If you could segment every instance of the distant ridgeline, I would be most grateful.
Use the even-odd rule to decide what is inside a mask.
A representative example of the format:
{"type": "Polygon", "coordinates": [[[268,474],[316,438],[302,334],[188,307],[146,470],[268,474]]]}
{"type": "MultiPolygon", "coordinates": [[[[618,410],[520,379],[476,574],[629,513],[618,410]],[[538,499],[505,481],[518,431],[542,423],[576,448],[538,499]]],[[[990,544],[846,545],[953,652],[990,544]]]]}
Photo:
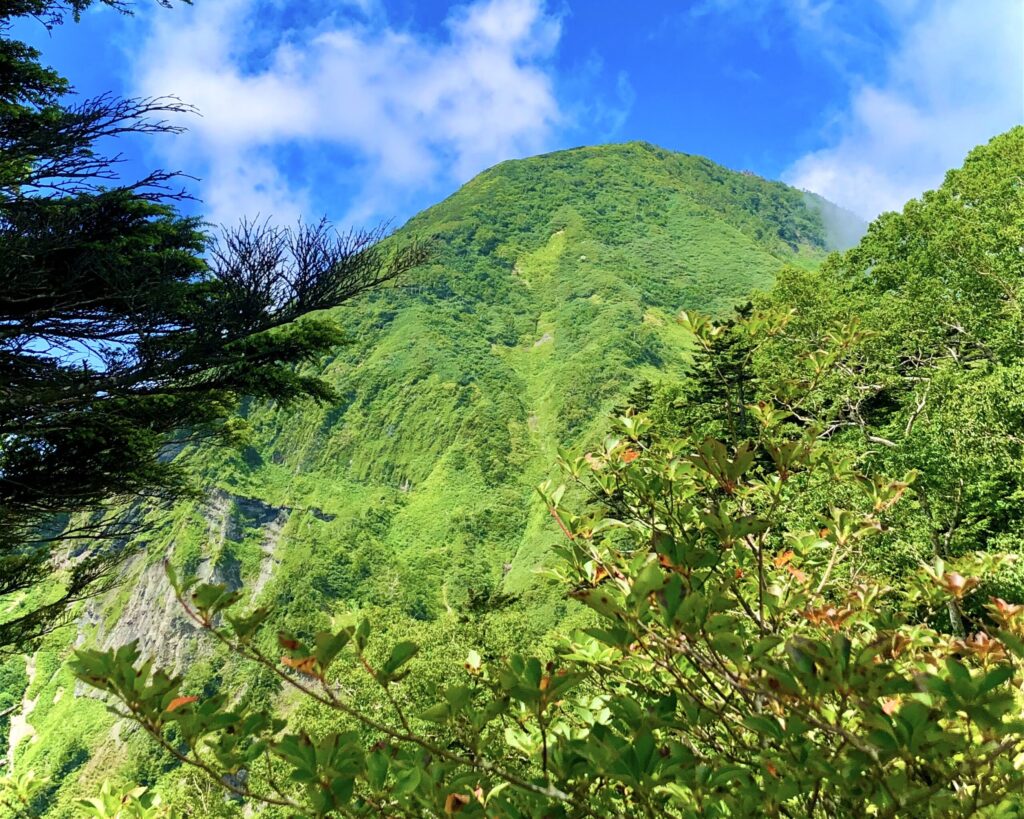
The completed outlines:
{"type": "MultiPolygon", "coordinates": [[[[163,575],[161,561],[243,588],[253,601],[273,605],[277,624],[302,633],[325,627],[334,613],[372,609],[377,627],[411,636],[424,647],[418,684],[426,685],[455,668],[470,644],[499,652],[523,645],[543,646],[554,626],[579,616],[561,592],[536,577],[557,529],[533,488],[552,473],[558,447],[580,448],[602,436],[609,411],[639,378],[679,379],[687,359],[688,340],[673,319],[680,309],[722,314],[754,290],[768,288],[783,265],[812,269],[832,250],[854,244],[865,228],[857,218],[814,195],[642,143],[568,150],[499,164],[410,221],[399,233],[437,237],[436,262],[404,287],[375,294],[338,313],[351,341],[320,367],[344,399],[335,406],[245,406],[252,441],[244,450],[196,449],[178,455],[208,489],[206,499],[147,514],[153,527],[127,568],[126,583],[106,596],[82,605],[76,623],[53,634],[36,656],[24,702],[31,711],[18,725],[17,769],[49,775],[51,816],[71,815],[70,800],[116,772],[135,782],[181,788],[186,777],[136,732],[121,729],[99,700],[88,698],[62,666],[75,644],[115,645],[138,638],[146,652],[206,683],[204,691],[227,690],[250,696],[271,696],[277,691],[268,676],[224,659],[181,618],[163,575]]],[[[15,704],[27,682],[22,659],[0,666],[0,693],[15,704]]],[[[207,811],[232,811],[219,796],[207,811]]]]}

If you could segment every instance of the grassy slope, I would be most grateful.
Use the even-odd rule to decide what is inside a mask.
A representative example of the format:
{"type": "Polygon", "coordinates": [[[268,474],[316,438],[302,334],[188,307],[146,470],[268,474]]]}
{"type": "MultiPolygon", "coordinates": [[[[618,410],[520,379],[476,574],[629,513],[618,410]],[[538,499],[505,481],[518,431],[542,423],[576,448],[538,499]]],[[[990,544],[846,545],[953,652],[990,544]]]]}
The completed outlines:
{"type": "MultiPolygon", "coordinates": [[[[567,151],[495,166],[448,199],[414,218],[401,233],[438,237],[437,261],[410,287],[376,295],[338,313],[352,341],[321,367],[343,397],[337,406],[248,407],[254,444],[241,455],[212,450],[189,453],[195,470],[211,486],[291,510],[280,536],[270,578],[257,596],[276,605],[279,623],[298,628],[321,625],[333,611],[375,608],[386,622],[431,644],[426,663],[464,656],[467,642],[486,643],[496,652],[526,641],[541,641],[566,614],[566,604],[538,582],[534,575],[556,533],[532,488],[551,473],[557,446],[580,447],[599,437],[613,400],[643,375],[678,376],[687,346],[672,318],[680,308],[720,312],[752,290],[766,287],[782,263],[815,264],[828,248],[818,205],[805,194],[692,157],[636,143],[567,151]],[[518,603],[501,608],[501,593],[519,594],[518,603]]],[[[266,530],[236,503],[212,523],[210,511],[183,504],[163,519],[135,573],[172,550],[175,563],[216,567],[251,584],[259,574],[266,530]]],[[[90,781],[109,769],[109,756],[135,759],[127,775],[150,781],[161,776],[162,762],[144,756],[139,738],[127,737],[131,750],[88,760],[111,724],[92,700],[73,712],[66,696],[33,715],[41,740],[22,749],[18,767],[65,771],[61,803],[79,774],[90,781]],[[68,725],[83,737],[69,743],[68,725]]],[[[67,681],[58,669],[75,635],[64,630],[41,653],[35,682],[46,704],[67,681]]],[[[259,687],[244,671],[203,654],[191,661],[201,684],[259,687]]],[[[102,625],[80,628],[84,640],[116,623],[134,590],[131,585],[100,606],[102,625]]]]}

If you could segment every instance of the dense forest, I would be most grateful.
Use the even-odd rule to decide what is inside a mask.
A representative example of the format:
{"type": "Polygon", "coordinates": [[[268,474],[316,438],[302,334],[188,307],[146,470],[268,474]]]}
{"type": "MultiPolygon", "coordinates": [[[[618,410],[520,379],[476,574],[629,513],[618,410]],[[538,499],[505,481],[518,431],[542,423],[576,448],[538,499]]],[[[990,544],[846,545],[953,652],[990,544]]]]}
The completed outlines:
{"type": "MultiPolygon", "coordinates": [[[[433,236],[434,257],[398,288],[378,291],[335,313],[348,342],[309,368],[323,376],[339,400],[286,406],[250,401],[243,406],[244,443],[236,447],[190,444],[174,459],[203,490],[203,496],[150,510],[136,553],[123,567],[127,582],[84,604],[75,627],[54,633],[38,651],[29,698],[45,689],[31,716],[39,736],[56,740],[25,744],[26,766],[39,770],[97,753],[124,754],[104,742],[114,723],[98,699],[49,701],[76,685],[65,663],[73,642],[113,646],[133,639],[210,691],[252,686],[253,696],[277,688],[250,668],[232,663],[195,636],[165,583],[163,563],[243,588],[253,604],[273,603],[275,626],[297,630],[324,628],[342,611],[374,612],[379,625],[436,645],[437,668],[418,683],[426,693],[451,674],[442,658],[472,645],[498,654],[553,640],[563,622],[582,616],[558,589],[537,579],[558,529],[534,487],[557,474],[558,448],[597,445],[606,431],[608,414],[643,378],[680,380],[693,345],[674,317],[680,304],[721,314],[755,288],[765,288],[783,263],[816,266],[830,246],[817,202],[782,185],[739,175],[699,158],[673,155],[642,144],[570,151],[502,165],[481,175],[445,202],[416,217],[388,241],[433,236]],[[778,203],[760,216],[759,199],[778,203]]],[[[97,761],[68,772],[63,789],[79,794],[75,780],[109,764],[97,761]]],[[[152,782],[163,763],[127,775],[152,782]]]]}
{"type": "MultiPolygon", "coordinates": [[[[67,107],[66,83],[18,41],[5,38],[0,223],[5,292],[0,297],[0,648],[0,733],[8,746],[0,809],[15,817],[469,816],[998,817],[1024,814],[1024,572],[1018,560],[1024,527],[1024,315],[1024,126],[974,149],[940,187],[867,225],[818,196],[643,142],[578,148],[495,165],[396,231],[336,236],[325,222],[286,230],[251,222],[214,239],[199,220],[181,215],[167,174],[122,183],[108,175],[95,143],[126,131],[150,133],[176,102],[103,98],[67,107]]],[[[67,12],[63,5],[25,0],[3,16],[67,12]]]]}

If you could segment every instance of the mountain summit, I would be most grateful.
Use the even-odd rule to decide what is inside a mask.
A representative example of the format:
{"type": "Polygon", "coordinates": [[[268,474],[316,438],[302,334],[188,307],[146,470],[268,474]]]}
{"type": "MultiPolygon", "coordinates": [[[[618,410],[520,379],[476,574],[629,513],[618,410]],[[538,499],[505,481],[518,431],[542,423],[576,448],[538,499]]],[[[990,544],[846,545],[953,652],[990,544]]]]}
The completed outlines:
{"type": "Polygon", "coordinates": [[[177,456],[208,490],[204,502],[181,502],[169,512],[151,513],[145,547],[128,565],[128,583],[86,606],[73,635],[58,631],[44,647],[32,687],[38,705],[33,721],[40,737],[69,737],[68,729],[47,731],[46,723],[70,720],[83,727],[77,748],[51,747],[48,738],[23,748],[23,767],[65,768],[63,793],[72,793],[76,776],[127,760],[124,748],[105,740],[115,724],[99,703],[59,696],[75,684],[59,665],[73,642],[110,646],[134,639],[163,662],[208,675],[211,686],[260,686],[250,670],[219,662],[199,648],[164,580],[162,562],[243,588],[254,603],[272,604],[281,627],[310,628],[340,611],[374,607],[396,628],[463,651],[466,628],[480,641],[511,646],[543,638],[565,615],[565,600],[548,594],[534,577],[558,531],[533,488],[551,474],[558,447],[581,447],[600,438],[609,409],[641,377],[678,378],[686,363],[687,341],[673,319],[680,308],[722,314],[753,290],[768,287],[782,265],[814,266],[845,237],[835,238],[836,226],[863,227],[855,218],[814,195],[643,142],[568,150],[496,165],[407,223],[397,237],[435,237],[438,255],[414,280],[337,311],[350,342],[320,364],[342,399],[333,406],[244,406],[252,441],[242,452],[193,447],[177,456]]]}

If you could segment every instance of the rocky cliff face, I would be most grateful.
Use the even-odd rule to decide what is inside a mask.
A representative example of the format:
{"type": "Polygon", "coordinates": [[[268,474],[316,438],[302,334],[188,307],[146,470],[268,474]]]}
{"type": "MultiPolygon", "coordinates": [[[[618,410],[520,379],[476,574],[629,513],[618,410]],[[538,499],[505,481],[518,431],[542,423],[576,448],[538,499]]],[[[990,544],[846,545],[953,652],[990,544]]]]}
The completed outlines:
{"type": "MultiPolygon", "coordinates": [[[[184,614],[167,579],[164,561],[175,561],[176,542],[172,536],[162,554],[144,550],[131,557],[123,567],[124,583],[111,593],[88,601],[78,619],[79,632],[76,643],[80,645],[90,639],[105,649],[137,641],[144,656],[153,657],[157,665],[179,675],[195,660],[201,645],[196,639],[196,627],[184,614]],[[109,618],[111,609],[119,609],[117,618],[109,618]]],[[[260,554],[258,574],[247,578],[249,593],[256,598],[274,571],[276,550],[291,510],[285,507],[275,507],[256,499],[234,495],[222,489],[212,489],[199,511],[206,526],[205,548],[193,561],[193,571],[203,582],[222,583],[234,590],[243,587],[242,565],[226,545],[254,538],[258,541],[260,554]]],[[[83,688],[77,685],[75,693],[82,694],[83,688]]]]}

